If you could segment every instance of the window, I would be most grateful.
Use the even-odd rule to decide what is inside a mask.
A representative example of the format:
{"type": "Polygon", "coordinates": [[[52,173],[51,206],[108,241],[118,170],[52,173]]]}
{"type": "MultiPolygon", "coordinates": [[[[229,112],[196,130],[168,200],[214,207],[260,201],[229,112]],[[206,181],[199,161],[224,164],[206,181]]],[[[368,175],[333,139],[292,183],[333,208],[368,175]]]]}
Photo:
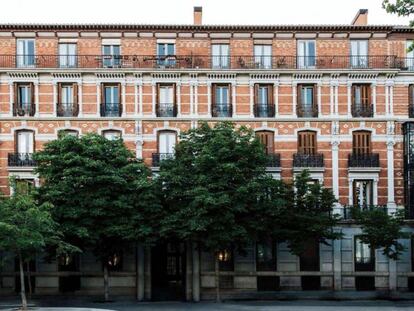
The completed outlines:
{"type": "Polygon", "coordinates": [[[270,155],[274,153],[274,133],[270,131],[258,131],[257,133],[256,131],[256,135],[262,144],[265,148],[265,153],[268,155],[270,155]]]}
{"type": "Polygon", "coordinates": [[[256,68],[261,68],[268,69],[272,68],[272,46],[270,45],[254,45],[254,50],[255,64],[256,68]]]}
{"type": "Polygon", "coordinates": [[[319,241],[316,239],[312,239],[307,241],[305,248],[303,252],[300,256],[300,271],[319,271],[320,269],[320,264],[319,245],[319,241]]]}
{"type": "Polygon", "coordinates": [[[271,240],[266,240],[268,241],[264,241],[256,243],[256,271],[277,271],[276,248],[276,243],[275,243],[271,240]]]}
{"type": "Polygon", "coordinates": [[[160,162],[167,159],[174,157],[174,152],[177,139],[177,135],[176,132],[172,131],[161,131],[158,135],[158,153],[154,153],[152,156],[152,167],[156,167],[160,166],[160,162]]]}
{"type": "Polygon", "coordinates": [[[35,65],[35,43],[34,39],[17,39],[17,67],[34,67],[35,65]]]}
{"type": "Polygon", "coordinates": [[[122,133],[120,131],[116,130],[106,130],[102,132],[104,137],[109,140],[116,140],[121,138],[122,137],[122,133]]]}
{"type": "Polygon", "coordinates": [[[273,91],[273,86],[269,84],[255,84],[254,112],[256,117],[274,117],[273,91]]]}
{"type": "Polygon", "coordinates": [[[368,84],[354,84],[352,87],[352,116],[357,117],[373,117],[373,111],[371,103],[371,86],[368,84]]]}
{"type": "Polygon", "coordinates": [[[233,249],[223,249],[217,253],[219,263],[219,267],[220,271],[233,271],[234,269],[234,254],[233,249]]]}
{"type": "Polygon", "coordinates": [[[230,66],[230,62],[229,45],[227,44],[213,44],[212,47],[212,67],[215,68],[229,68],[230,66]]]}
{"type": "Polygon", "coordinates": [[[231,117],[232,113],[231,100],[230,89],[230,85],[213,84],[212,89],[212,111],[213,117],[231,117]]]}
{"type": "Polygon", "coordinates": [[[102,89],[101,116],[112,117],[122,116],[121,94],[120,91],[121,87],[119,83],[115,84],[103,84],[102,89]]]}
{"type": "Polygon", "coordinates": [[[58,83],[58,95],[57,112],[57,116],[67,117],[76,116],[78,115],[78,87],[76,83],[58,83]]]}
{"type": "Polygon", "coordinates": [[[312,131],[302,131],[298,132],[298,153],[303,154],[313,155],[316,154],[317,150],[316,137],[316,132],[312,131]]]}
{"type": "Polygon", "coordinates": [[[35,112],[34,93],[34,88],[33,83],[14,83],[14,99],[13,112],[14,116],[34,116],[35,112]]]}
{"type": "Polygon", "coordinates": [[[316,62],[316,58],[315,41],[313,40],[301,40],[299,41],[298,42],[298,54],[297,58],[298,68],[311,68],[315,67],[316,62]]]}
{"type": "Polygon", "coordinates": [[[120,46],[118,45],[103,45],[102,47],[103,63],[103,67],[110,68],[119,67],[120,65],[120,46]]]}
{"type": "MultiPolygon", "coordinates": [[[[62,255],[58,257],[58,271],[67,272],[78,272],[80,265],[80,258],[79,254],[73,254],[71,255],[62,255]]],[[[59,291],[62,293],[72,292],[80,290],[80,275],[67,275],[65,276],[59,276],[59,291]]]]}
{"type": "Polygon", "coordinates": [[[359,154],[357,155],[366,154],[370,154],[371,152],[371,133],[367,131],[354,131],[353,134],[353,154],[359,154]]]}
{"type": "Polygon", "coordinates": [[[23,154],[32,154],[34,151],[34,135],[33,131],[23,130],[21,130],[16,132],[16,141],[17,139],[16,146],[16,153],[23,154]]]}
{"type": "MultiPolygon", "coordinates": [[[[414,85],[412,84],[410,84],[408,90],[409,94],[408,95],[409,100],[408,109],[408,113],[410,118],[414,118],[414,85]]],[[[414,67],[413,68],[414,70],[414,67]]]]}
{"type": "Polygon", "coordinates": [[[34,187],[35,187],[34,180],[32,179],[16,179],[15,181],[15,185],[14,192],[17,194],[23,195],[31,193],[34,187]]]}
{"type": "Polygon", "coordinates": [[[159,66],[168,67],[174,67],[176,62],[175,51],[175,44],[173,43],[158,43],[157,48],[158,64],[159,66]]]}
{"type": "Polygon", "coordinates": [[[364,68],[368,67],[368,41],[366,40],[351,40],[351,66],[354,68],[364,68]]]}
{"type": "Polygon", "coordinates": [[[406,66],[408,69],[409,70],[414,70],[414,50],[410,51],[409,52],[409,48],[413,45],[414,41],[412,40],[407,40],[406,43],[406,66]]]}
{"type": "Polygon", "coordinates": [[[297,104],[297,113],[298,117],[318,117],[318,110],[316,96],[316,90],[314,85],[298,85],[297,104]]]}
{"type": "Polygon", "coordinates": [[[67,135],[70,136],[77,137],[79,136],[79,132],[77,130],[65,129],[63,130],[59,130],[58,133],[58,137],[61,138],[67,135]]]}
{"type": "Polygon", "coordinates": [[[375,271],[375,254],[374,250],[370,248],[369,244],[364,243],[359,236],[355,236],[354,241],[355,239],[355,249],[354,253],[355,259],[354,257],[355,263],[355,271],[375,271]]]}
{"type": "Polygon", "coordinates": [[[371,206],[373,203],[373,181],[371,180],[354,180],[353,183],[353,206],[357,206],[362,208],[371,206]]]}
{"type": "Polygon", "coordinates": [[[176,93],[175,84],[157,84],[157,104],[156,111],[158,117],[176,117],[176,93]]]}
{"type": "Polygon", "coordinates": [[[76,49],[77,47],[75,43],[60,43],[59,46],[59,66],[62,68],[73,68],[77,67],[77,54],[76,49]]]}

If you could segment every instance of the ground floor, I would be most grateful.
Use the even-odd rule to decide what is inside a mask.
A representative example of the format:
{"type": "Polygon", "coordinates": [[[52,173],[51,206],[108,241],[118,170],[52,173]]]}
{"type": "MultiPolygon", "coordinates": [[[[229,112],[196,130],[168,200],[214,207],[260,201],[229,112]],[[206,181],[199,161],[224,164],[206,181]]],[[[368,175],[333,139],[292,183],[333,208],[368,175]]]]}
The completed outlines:
{"type": "MultiPolygon", "coordinates": [[[[269,241],[263,241],[249,246],[242,255],[236,248],[225,249],[218,254],[220,275],[218,282],[223,299],[292,299],[300,293],[314,293],[322,298],[351,298],[353,292],[370,294],[369,298],[380,297],[386,298],[399,293],[409,295],[414,294],[414,242],[413,238],[401,240],[406,249],[399,260],[391,260],[382,254],[382,250],[373,250],[359,240],[361,230],[355,224],[349,223],[335,229],[341,231],[343,235],[342,239],[326,244],[309,241],[306,250],[299,256],[292,254],[286,244],[269,241]]],[[[113,297],[130,296],[142,301],[194,301],[215,299],[216,287],[215,256],[210,253],[201,251],[196,245],[174,241],[167,241],[150,248],[134,245],[120,253],[114,255],[109,259],[110,269],[110,290],[113,297]]],[[[79,255],[50,261],[40,256],[25,265],[27,285],[26,290],[34,297],[47,295],[96,296],[103,294],[103,271],[102,266],[91,253],[86,252],[79,255]]],[[[16,262],[10,254],[3,254],[5,261],[0,271],[0,293],[3,297],[14,295],[20,291],[16,262]]],[[[407,226],[404,230],[414,233],[414,228],[407,226]]]]}

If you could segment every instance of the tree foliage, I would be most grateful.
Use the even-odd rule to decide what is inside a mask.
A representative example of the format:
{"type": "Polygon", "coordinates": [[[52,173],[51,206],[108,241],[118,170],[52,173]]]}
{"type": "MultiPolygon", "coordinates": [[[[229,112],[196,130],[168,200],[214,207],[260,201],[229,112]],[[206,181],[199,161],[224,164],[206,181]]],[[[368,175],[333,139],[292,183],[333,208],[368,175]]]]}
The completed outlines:
{"type": "Polygon", "coordinates": [[[384,255],[391,259],[397,260],[405,249],[403,245],[397,240],[409,237],[408,235],[402,231],[402,227],[404,219],[403,213],[399,212],[394,215],[388,215],[387,211],[382,209],[375,208],[361,211],[362,210],[357,210],[355,214],[356,221],[361,225],[362,233],[360,238],[362,242],[369,244],[372,249],[377,249],[382,248],[384,255]]]}

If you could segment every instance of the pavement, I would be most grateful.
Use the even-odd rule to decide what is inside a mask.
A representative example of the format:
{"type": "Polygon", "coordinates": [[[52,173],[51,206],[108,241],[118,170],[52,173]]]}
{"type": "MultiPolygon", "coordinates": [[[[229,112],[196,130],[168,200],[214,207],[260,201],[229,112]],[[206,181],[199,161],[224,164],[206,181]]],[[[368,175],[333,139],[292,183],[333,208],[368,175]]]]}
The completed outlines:
{"type": "MultiPolygon", "coordinates": [[[[208,311],[295,311],[358,311],[362,310],[367,311],[403,311],[407,310],[414,311],[414,301],[389,301],[385,300],[355,301],[310,301],[306,300],[284,301],[227,301],[222,303],[206,302],[195,303],[181,302],[138,302],[131,300],[119,300],[107,303],[97,302],[75,298],[57,299],[51,297],[46,299],[30,301],[30,310],[39,311],[106,311],[110,310],[123,311],[208,311]]],[[[5,311],[15,310],[19,307],[18,300],[13,300],[5,301],[0,296],[0,310],[5,311]]]]}

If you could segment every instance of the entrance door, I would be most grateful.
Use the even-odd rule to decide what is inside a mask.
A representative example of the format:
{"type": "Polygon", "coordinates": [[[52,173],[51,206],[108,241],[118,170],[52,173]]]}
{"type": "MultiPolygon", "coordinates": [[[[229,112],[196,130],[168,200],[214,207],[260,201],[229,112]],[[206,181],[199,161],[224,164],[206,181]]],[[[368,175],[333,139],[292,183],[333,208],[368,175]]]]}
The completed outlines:
{"type": "Polygon", "coordinates": [[[151,258],[152,296],[152,300],[158,301],[185,300],[186,253],[185,244],[176,242],[165,242],[167,243],[159,244],[152,249],[151,258]]]}

